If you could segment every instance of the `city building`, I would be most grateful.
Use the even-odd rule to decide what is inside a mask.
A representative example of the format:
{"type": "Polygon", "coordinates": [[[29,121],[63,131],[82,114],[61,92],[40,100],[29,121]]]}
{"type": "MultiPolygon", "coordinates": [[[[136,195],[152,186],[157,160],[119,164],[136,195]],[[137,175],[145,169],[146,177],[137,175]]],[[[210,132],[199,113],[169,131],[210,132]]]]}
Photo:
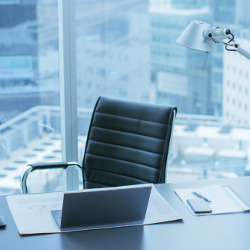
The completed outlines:
{"type": "MultiPolygon", "coordinates": [[[[250,86],[249,82],[250,70],[250,61],[239,54],[226,51],[224,53],[224,69],[223,73],[224,77],[223,86],[223,116],[225,123],[231,126],[237,126],[250,127],[250,86]]],[[[250,52],[250,41],[237,39],[237,42],[244,48],[249,48],[250,52]]]]}
{"type": "Polygon", "coordinates": [[[151,73],[152,80],[155,85],[156,99],[156,103],[171,105],[177,105],[180,113],[199,114],[207,114],[209,108],[208,103],[210,92],[210,65],[208,61],[204,70],[202,70],[205,56],[205,53],[193,50],[189,50],[180,46],[175,42],[176,40],[188,24],[193,20],[207,20],[208,23],[211,19],[211,13],[209,8],[197,9],[175,9],[168,5],[164,5],[160,6],[153,6],[150,8],[151,24],[151,73]]]}
{"type": "MultiPolygon", "coordinates": [[[[245,0],[221,0],[219,1],[210,1],[211,10],[213,14],[212,25],[215,26],[221,26],[229,28],[235,36],[235,37],[239,37],[242,29],[249,27],[249,16],[246,10],[247,10],[249,5],[249,1],[245,0]]],[[[223,111],[222,105],[223,93],[223,63],[223,46],[217,46],[215,50],[211,55],[212,59],[211,76],[211,93],[209,103],[210,108],[208,114],[215,115],[222,115],[223,111]]]]}
{"type": "Polygon", "coordinates": [[[76,10],[76,36],[78,91],[78,104],[82,107],[92,107],[100,93],[103,95],[128,99],[144,101],[150,101],[150,59],[149,55],[150,51],[150,46],[149,39],[150,29],[148,13],[148,1],[142,0],[129,0],[120,2],[114,0],[110,0],[102,3],[96,2],[96,9],[89,6],[93,5],[79,1],[76,10]],[[105,12],[101,11],[105,8],[105,12]]]}
{"type": "Polygon", "coordinates": [[[48,23],[48,19],[46,19],[46,14],[51,5],[44,8],[44,5],[35,1],[30,1],[24,0],[20,2],[11,1],[0,3],[0,91],[0,106],[2,107],[0,111],[0,124],[35,106],[44,104],[51,105],[59,105],[58,73],[58,50],[57,27],[57,9],[54,9],[53,17],[55,22],[48,23]],[[47,61],[53,61],[53,64],[48,65],[47,61]],[[50,34],[56,34],[53,36],[50,34]]]}

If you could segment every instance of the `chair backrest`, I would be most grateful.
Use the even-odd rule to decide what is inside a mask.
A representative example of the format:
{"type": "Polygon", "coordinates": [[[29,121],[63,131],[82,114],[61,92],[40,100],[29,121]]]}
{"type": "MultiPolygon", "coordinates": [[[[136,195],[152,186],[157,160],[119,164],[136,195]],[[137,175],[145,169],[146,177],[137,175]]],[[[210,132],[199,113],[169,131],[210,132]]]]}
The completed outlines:
{"type": "Polygon", "coordinates": [[[173,122],[177,109],[173,107],[168,107],[156,105],[117,100],[103,97],[99,97],[95,106],[89,128],[83,161],[83,174],[84,188],[91,188],[128,185],[146,183],[161,183],[165,182],[165,173],[173,122]]]}

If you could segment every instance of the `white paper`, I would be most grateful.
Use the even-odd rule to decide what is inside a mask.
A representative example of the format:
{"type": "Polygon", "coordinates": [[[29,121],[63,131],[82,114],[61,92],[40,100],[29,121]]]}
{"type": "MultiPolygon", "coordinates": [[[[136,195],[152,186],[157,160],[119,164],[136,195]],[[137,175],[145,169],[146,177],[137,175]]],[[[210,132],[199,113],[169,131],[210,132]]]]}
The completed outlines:
{"type": "Polygon", "coordinates": [[[180,220],[181,218],[177,213],[170,205],[162,196],[153,185],[151,192],[150,198],[146,215],[145,219],[144,224],[151,224],[170,221],[180,220]]]}
{"type": "MultiPolygon", "coordinates": [[[[58,193],[34,194],[19,195],[7,196],[6,198],[11,212],[19,232],[21,235],[32,234],[53,233],[57,233],[61,232],[53,218],[50,210],[62,210],[63,197],[64,193],[62,192],[56,192],[58,193]]],[[[161,195],[152,184],[152,188],[147,211],[144,223],[144,225],[165,222],[169,221],[180,220],[181,218],[161,195]]],[[[87,230],[79,228],[80,229],[68,230],[71,231],[76,231],[87,230]]],[[[87,192],[91,192],[91,190],[86,190],[87,192]]]]}
{"type": "Polygon", "coordinates": [[[59,193],[36,194],[17,195],[11,196],[7,196],[6,198],[11,212],[17,227],[20,234],[30,234],[49,233],[53,233],[60,232],[51,214],[51,210],[58,210],[62,209],[63,192],[57,192],[59,193]]]}
{"type": "Polygon", "coordinates": [[[208,186],[195,188],[181,189],[176,189],[175,192],[191,212],[196,215],[205,215],[225,213],[230,213],[241,212],[245,211],[250,210],[249,206],[243,202],[235,192],[227,185],[212,185],[208,186]],[[186,199],[191,199],[195,198],[199,199],[191,192],[196,192],[212,201],[207,204],[212,208],[212,213],[195,214],[188,204],[186,199]]]}

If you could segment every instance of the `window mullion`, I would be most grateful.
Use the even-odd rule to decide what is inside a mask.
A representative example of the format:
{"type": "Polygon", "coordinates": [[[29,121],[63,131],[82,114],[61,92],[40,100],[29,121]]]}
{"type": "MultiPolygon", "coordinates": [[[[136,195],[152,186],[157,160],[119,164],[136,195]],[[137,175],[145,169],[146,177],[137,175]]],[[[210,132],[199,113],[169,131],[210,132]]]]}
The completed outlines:
{"type": "MultiPolygon", "coordinates": [[[[62,156],[64,161],[78,161],[78,137],[77,114],[77,94],[76,71],[76,52],[75,45],[76,47],[75,24],[75,0],[58,0],[58,21],[59,43],[59,57],[60,91],[61,120],[62,149],[62,156]]],[[[77,188],[77,173],[71,169],[68,169],[66,177],[67,189],[70,190],[77,188]]]]}

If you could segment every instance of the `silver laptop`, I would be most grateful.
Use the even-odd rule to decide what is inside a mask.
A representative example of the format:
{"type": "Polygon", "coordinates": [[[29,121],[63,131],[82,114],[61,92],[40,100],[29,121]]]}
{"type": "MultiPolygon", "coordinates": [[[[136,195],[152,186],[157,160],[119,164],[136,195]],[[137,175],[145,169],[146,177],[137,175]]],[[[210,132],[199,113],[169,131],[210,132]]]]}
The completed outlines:
{"type": "Polygon", "coordinates": [[[57,224],[61,231],[67,231],[77,229],[88,229],[103,228],[124,226],[139,225],[143,224],[145,217],[152,186],[152,184],[141,185],[136,185],[124,187],[110,188],[91,189],[78,192],[73,192],[65,193],[63,201],[62,210],[53,210],[51,212],[57,224]]]}

